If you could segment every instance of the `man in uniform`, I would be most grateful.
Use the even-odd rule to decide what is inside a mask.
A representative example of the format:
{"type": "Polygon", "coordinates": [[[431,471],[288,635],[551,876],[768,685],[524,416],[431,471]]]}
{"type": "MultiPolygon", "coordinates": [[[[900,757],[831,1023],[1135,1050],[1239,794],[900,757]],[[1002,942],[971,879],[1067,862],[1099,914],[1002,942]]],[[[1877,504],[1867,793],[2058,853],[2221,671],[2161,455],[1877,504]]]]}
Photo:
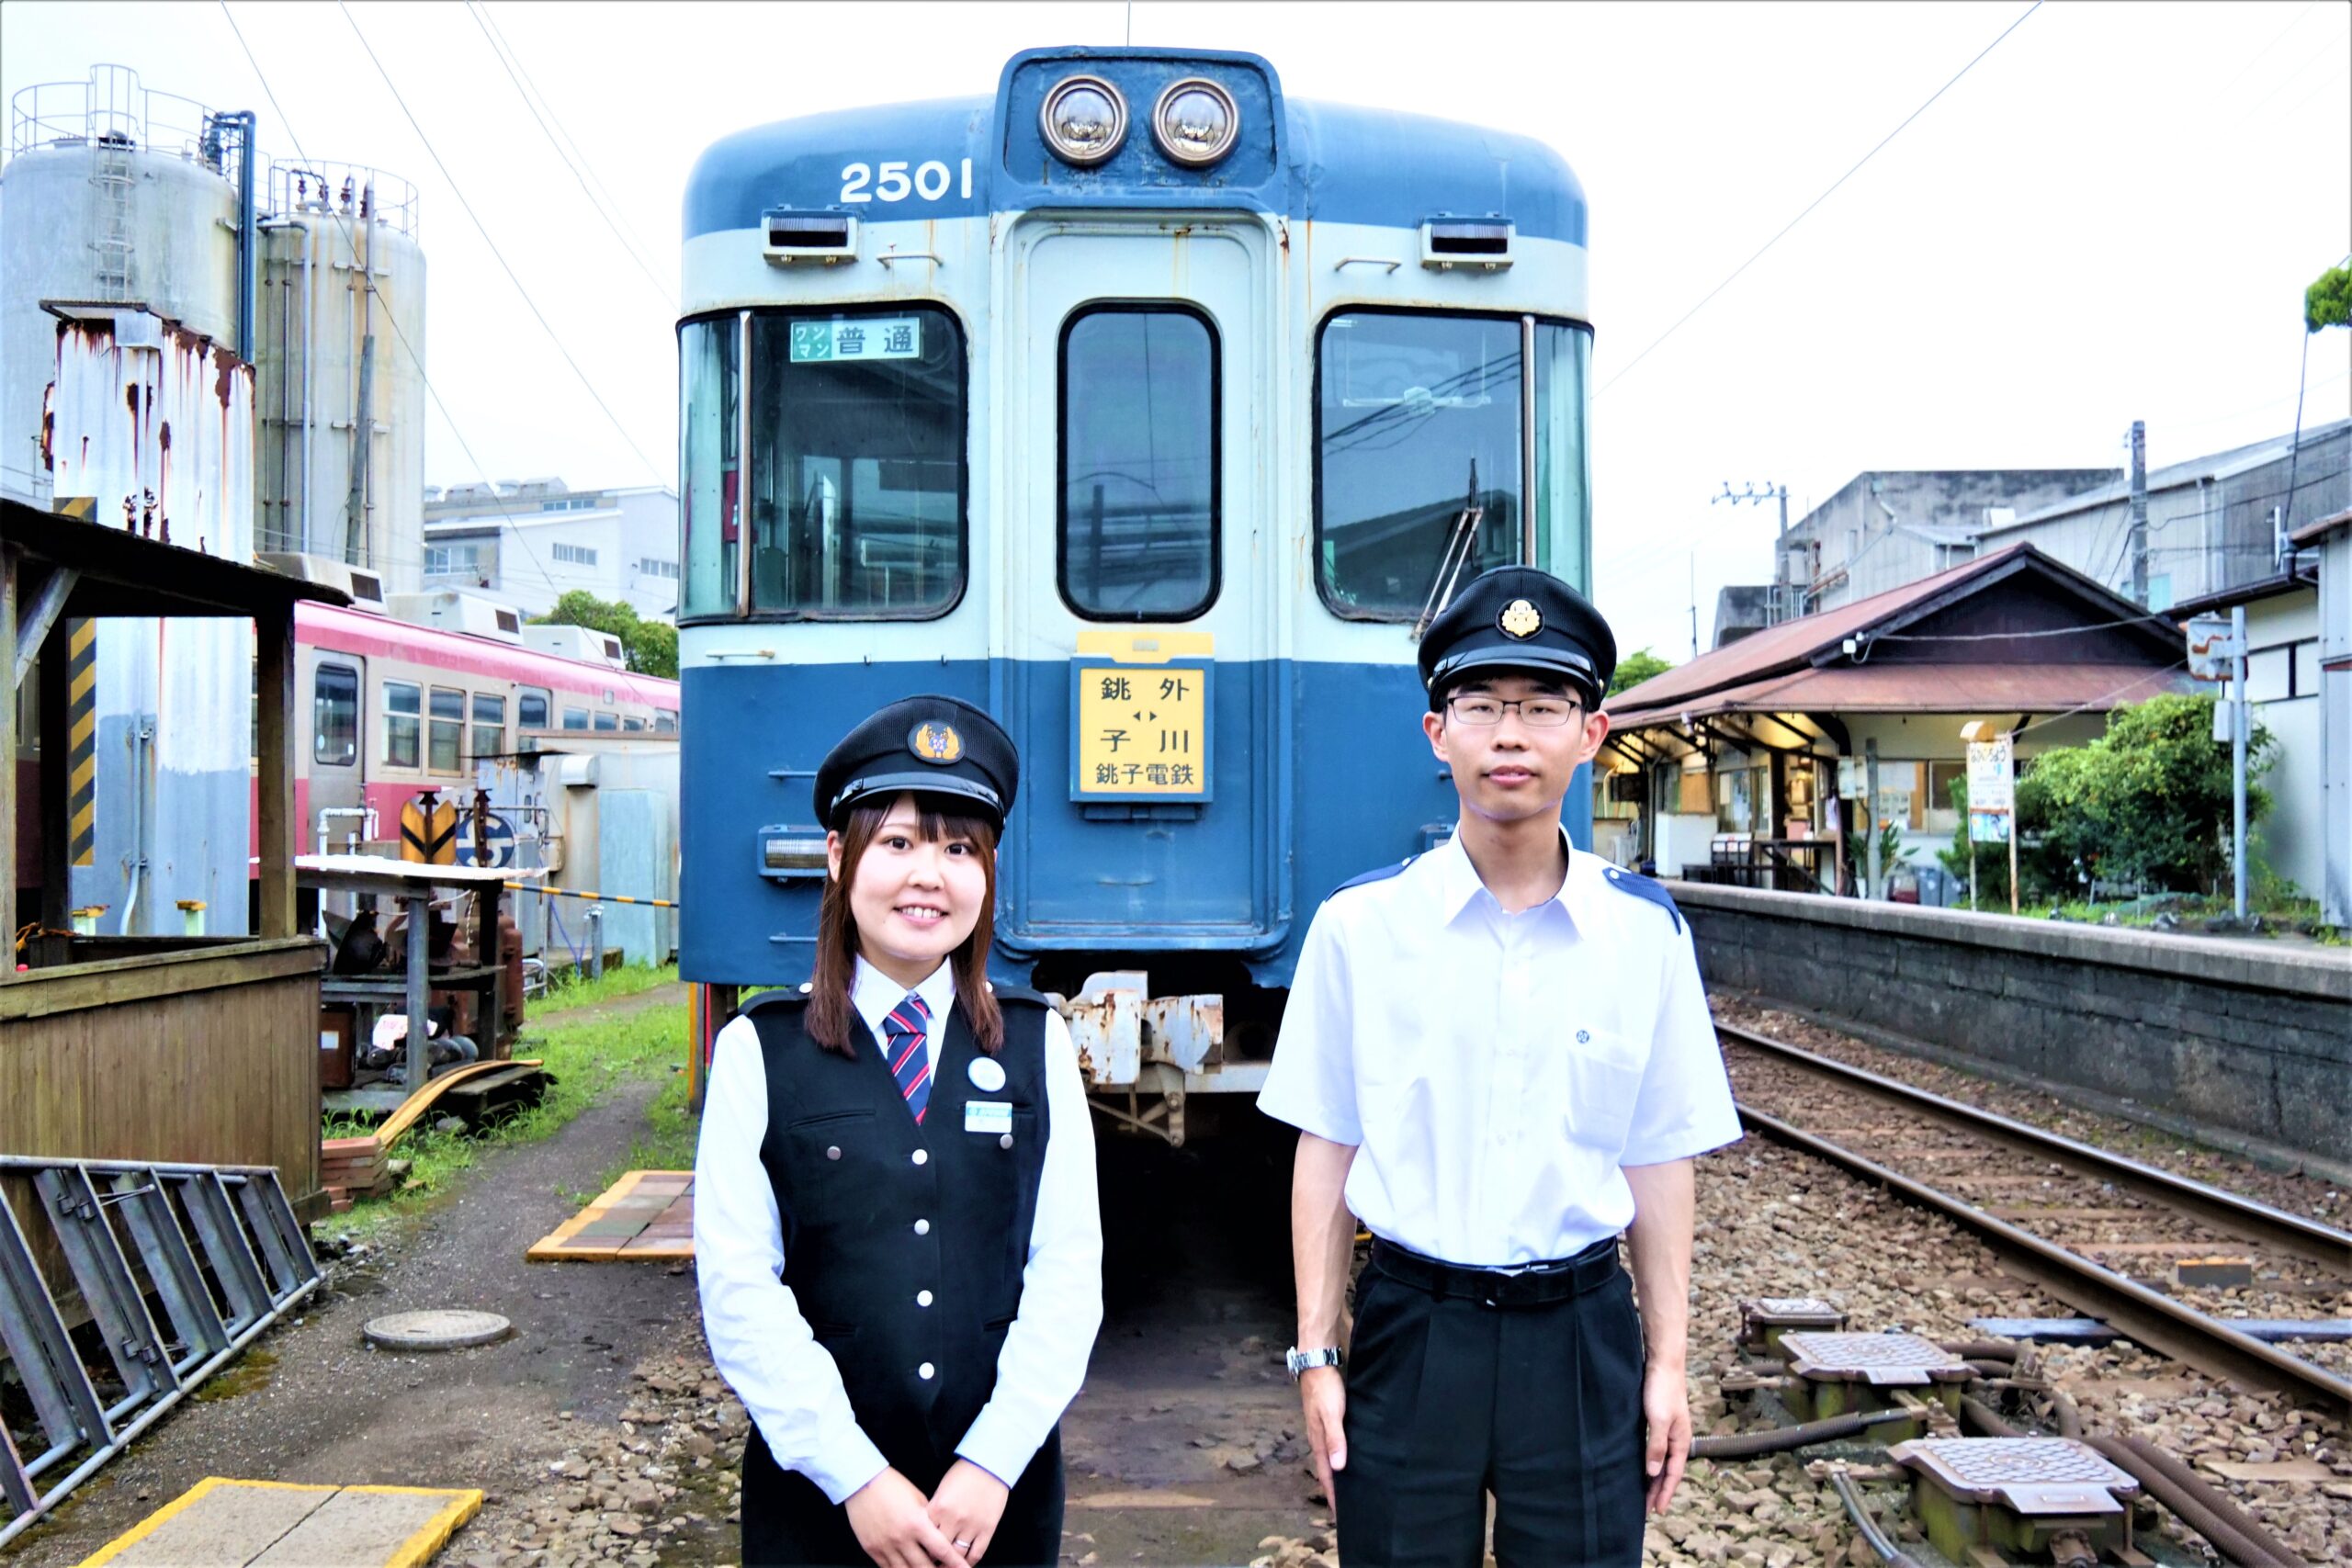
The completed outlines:
{"type": "Polygon", "coordinates": [[[1299,1337],[1291,1353],[1317,1468],[1335,1507],[1340,1556],[1351,1568],[1476,1567],[1493,1495],[1493,1551],[1502,1565],[1637,1564],[1645,1508],[1665,1509],[1681,1476],[1691,1434],[1684,1379],[1695,1156],[1740,1134],[1686,926],[1663,887],[1570,847],[1560,824],[1563,797],[1608,733],[1600,707],[1617,658],[1608,624],[1575,589],[1539,570],[1511,565],[1482,573],[1433,621],[1419,651],[1430,705],[1423,729],[1460,794],[1458,827],[1442,848],[1348,884],[1323,904],[1306,936],[1261,1109],[1300,1129],[1292,1199],[1299,1337]],[[1350,1346],[1342,1319],[1356,1219],[1373,1234],[1350,1346]],[[1619,1267],[1620,1233],[1630,1246],[1633,1280],[1619,1267]]]}

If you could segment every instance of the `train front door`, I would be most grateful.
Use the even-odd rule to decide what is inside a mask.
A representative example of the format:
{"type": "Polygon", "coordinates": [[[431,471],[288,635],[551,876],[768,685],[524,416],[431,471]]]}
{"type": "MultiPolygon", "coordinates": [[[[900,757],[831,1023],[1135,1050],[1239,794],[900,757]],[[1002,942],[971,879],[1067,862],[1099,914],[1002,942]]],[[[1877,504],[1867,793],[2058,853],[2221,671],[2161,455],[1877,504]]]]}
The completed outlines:
{"type": "Polygon", "coordinates": [[[1010,309],[995,383],[1003,419],[998,694],[1024,760],[1016,846],[1002,880],[1001,940],[1028,953],[1266,952],[1283,942],[1288,902],[1281,829],[1286,706],[1276,658],[1277,474],[1270,441],[1276,422],[1274,240],[1257,220],[1227,216],[1023,220],[1002,242],[1010,309]]]}

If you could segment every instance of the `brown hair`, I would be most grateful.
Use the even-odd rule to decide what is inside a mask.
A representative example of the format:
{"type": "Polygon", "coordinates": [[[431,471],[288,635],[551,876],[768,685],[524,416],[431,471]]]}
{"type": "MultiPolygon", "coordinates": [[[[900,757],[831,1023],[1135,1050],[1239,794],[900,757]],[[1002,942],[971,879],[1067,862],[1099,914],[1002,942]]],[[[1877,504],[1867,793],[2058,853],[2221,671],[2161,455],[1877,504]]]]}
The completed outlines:
{"type": "MultiPolygon", "coordinates": [[[[841,874],[829,878],[822,892],[811,996],[806,1021],[807,1033],[821,1046],[845,1056],[854,1056],[852,992],[859,939],[848,890],[857,867],[897,801],[888,796],[854,807],[842,830],[841,874]]],[[[987,963],[993,934],[993,910],[997,888],[995,829],[985,819],[940,810],[923,797],[918,797],[921,837],[930,843],[962,838],[972,842],[985,874],[985,894],[974,929],[948,956],[955,986],[956,1004],[982,1052],[993,1055],[1001,1047],[1003,1035],[1002,1014],[986,981],[987,963]]]]}

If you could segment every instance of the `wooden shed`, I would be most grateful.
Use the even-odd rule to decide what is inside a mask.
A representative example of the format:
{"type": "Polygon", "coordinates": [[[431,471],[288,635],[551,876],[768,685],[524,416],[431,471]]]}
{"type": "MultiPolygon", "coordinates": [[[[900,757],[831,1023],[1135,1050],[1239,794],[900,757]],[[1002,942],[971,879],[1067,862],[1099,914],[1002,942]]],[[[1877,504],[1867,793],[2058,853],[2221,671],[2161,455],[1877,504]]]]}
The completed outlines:
{"type": "MultiPolygon", "coordinates": [[[[295,871],[295,604],[305,599],[345,603],[344,594],[267,570],[7,501],[0,502],[0,671],[10,677],[10,700],[0,706],[0,928],[14,936],[12,959],[0,977],[0,1154],[275,1166],[301,1219],[326,1213],[319,1179],[318,990],[327,948],[298,929],[295,871]],[[254,936],[162,938],[74,935],[70,915],[69,628],[84,619],[119,617],[243,617],[255,626],[258,702],[255,833],[258,920],[254,936]],[[26,683],[33,682],[37,759],[19,733],[26,683]],[[19,813],[37,813],[36,832],[20,834],[19,813]],[[18,844],[30,843],[37,864],[19,862],[18,844]]],[[[9,1190],[21,1213],[28,1194],[9,1190]]]]}

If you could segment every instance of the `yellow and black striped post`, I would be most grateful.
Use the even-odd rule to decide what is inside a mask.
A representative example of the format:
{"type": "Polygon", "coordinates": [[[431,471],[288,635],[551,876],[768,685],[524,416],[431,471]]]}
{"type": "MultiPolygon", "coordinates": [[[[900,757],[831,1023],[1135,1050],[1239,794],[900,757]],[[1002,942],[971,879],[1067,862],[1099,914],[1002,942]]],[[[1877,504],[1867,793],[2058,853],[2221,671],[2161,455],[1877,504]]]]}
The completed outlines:
{"type": "Polygon", "coordinates": [[[507,890],[594,901],[664,908],[677,908],[682,907],[678,902],[647,897],[611,895],[595,892],[547,886],[537,884],[515,882],[507,882],[501,885],[507,890]]]}
{"type": "Polygon", "coordinates": [[[69,798],[70,864],[81,868],[95,864],[96,705],[96,620],[85,618],[72,622],[69,636],[68,680],[69,683],[69,798]]]}

